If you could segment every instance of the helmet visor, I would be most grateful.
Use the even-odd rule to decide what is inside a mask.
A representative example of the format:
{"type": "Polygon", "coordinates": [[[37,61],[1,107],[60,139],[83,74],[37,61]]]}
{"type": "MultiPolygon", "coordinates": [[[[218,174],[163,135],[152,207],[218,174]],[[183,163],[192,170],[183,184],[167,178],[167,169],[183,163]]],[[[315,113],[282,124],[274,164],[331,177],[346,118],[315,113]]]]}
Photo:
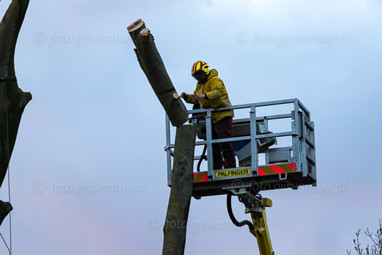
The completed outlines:
{"type": "Polygon", "coordinates": [[[193,74],[192,75],[197,81],[202,83],[206,81],[207,79],[207,75],[203,72],[205,71],[199,71],[197,72],[196,72],[193,74]]]}

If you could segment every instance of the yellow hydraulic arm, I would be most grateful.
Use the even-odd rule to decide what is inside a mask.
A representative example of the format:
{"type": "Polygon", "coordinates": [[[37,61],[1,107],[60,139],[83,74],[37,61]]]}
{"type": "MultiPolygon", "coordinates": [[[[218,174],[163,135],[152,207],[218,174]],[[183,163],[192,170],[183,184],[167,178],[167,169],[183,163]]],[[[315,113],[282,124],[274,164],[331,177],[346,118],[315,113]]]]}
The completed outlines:
{"type": "Polygon", "coordinates": [[[274,255],[267,223],[265,207],[271,207],[272,205],[272,200],[267,198],[262,198],[262,206],[260,206],[260,212],[251,212],[251,215],[254,228],[249,230],[257,239],[257,241],[259,249],[261,255],[274,255]]]}
{"type": "Polygon", "coordinates": [[[250,231],[257,239],[260,255],[273,255],[275,254],[272,247],[270,236],[267,224],[266,214],[265,207],[272,207],[272,200],[267,198],[262,198],[260,194],[255,194],[247,193],[238,195],[240,202],[244,203],[246,208],[244,213],[250,213],[252,218],[252,223],[246,220],[239,223],[234,216],[232,211],[231,198],[230,193],[227,197],[227,207],[229,215],[233,223],[238,227],[248,225],[250,231]]]}

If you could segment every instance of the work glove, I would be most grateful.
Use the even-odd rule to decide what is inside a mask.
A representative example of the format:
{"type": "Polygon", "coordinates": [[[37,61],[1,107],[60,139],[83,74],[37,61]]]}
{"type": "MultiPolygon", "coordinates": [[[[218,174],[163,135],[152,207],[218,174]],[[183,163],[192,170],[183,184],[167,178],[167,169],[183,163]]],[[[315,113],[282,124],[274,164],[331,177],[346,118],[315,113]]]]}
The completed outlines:
{"type": "Polygon", "coordinates": [[[195,104],[200,103],[198,102],[202,99],[205,99],[206,98],[206,94],[201,94],[199,95],[195,95],[193,99],[193,103],[195,104]]]}

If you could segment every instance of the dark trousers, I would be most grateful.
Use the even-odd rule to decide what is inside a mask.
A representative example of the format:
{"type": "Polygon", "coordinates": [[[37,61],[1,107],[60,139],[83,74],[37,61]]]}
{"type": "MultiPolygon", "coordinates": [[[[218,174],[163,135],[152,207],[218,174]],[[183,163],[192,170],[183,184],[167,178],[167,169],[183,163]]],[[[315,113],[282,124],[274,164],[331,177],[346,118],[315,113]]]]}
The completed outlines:
{"type": "MultiPolygon", "coordinates": [[[[212,143],[213,153],[213,169],[222,169],[223,164],[225,169],[230,168],[235,168],[236,166],[235,157],[235,153],[233,149],[232,145],[229,141],[229,143],[212,143]],[[224,162],[223,160],[224,157],[224,162]]],[[[218,122],[212,125],[212,135],[213,139],[217,139],[228,138],[232,137],[233,132],[232,117],[226,117],[218,122]]]]}

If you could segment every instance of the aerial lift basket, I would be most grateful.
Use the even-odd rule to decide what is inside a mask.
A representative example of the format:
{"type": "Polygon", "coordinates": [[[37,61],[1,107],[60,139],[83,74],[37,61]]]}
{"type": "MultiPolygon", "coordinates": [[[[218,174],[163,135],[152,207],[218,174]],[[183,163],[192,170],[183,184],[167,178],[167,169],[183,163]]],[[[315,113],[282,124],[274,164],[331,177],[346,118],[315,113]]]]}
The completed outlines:
{"type": "MultiPolygon", "coordinates": [[[[195,153],[195,164],[199,162],[198,166],[194,170],[194,179],[193,196],[197,198],[214,195],[227,194],[244,194],[249,192],[255,194],[262,190],[268,190],[288,188],[296,189],[302,185],[311,185],[316,186],[316,164],[315,153],[314,124],[311,120],[309,111],[297,98],[284,100],[238,105],[215,109],[194,109],[189,111],[191,123],[197,126],[198,139],[195,146],[205,146],[207,155],[195,153]],[[236,112],[244,113],[244,118],[237,118],[233,119],[234,133],[232,138],[218,139],[212,139],[212,125],[211,114],[215,111],[232,109],[236,112]],[[238,167],[230,169],[213,169],[212,143],[231,142],[235,151],[238,167]],[[203,170],[199,169],[200,163],[205,156],[207,160],[203,170]],[[258,114],[264,109],[272,114],[258,114]],[[284,125],[278,125],[281,119],[284,125]],[[201,114],[206,118],[201,118],[201,114]]],[[[171,174],[173,162],[174,143],[169,120],[166,115],[166,144],[165,149],[167,156],[167,175],[168,185],[171,186],[171,174]]]]}

